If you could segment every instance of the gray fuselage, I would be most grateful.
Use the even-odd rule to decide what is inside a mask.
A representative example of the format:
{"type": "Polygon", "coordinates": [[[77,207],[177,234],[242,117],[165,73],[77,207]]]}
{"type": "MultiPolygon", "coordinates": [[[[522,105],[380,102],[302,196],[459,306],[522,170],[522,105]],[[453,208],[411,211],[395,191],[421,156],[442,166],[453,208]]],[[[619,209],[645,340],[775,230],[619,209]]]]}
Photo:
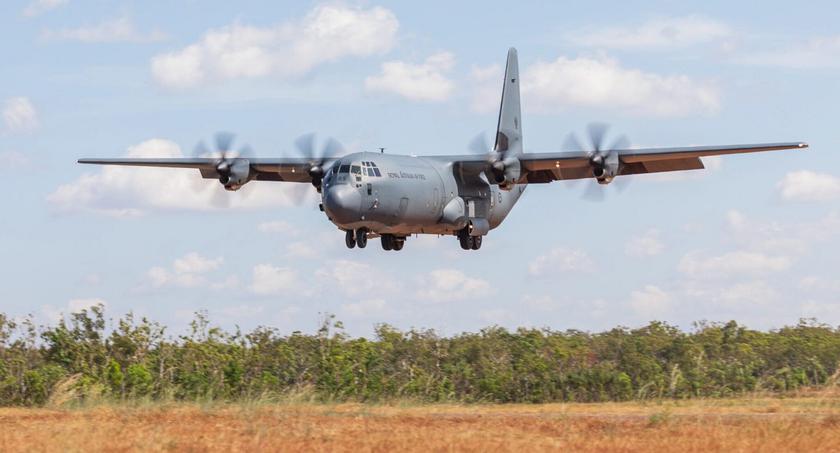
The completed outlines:
{"type": "Polygon", "coordinates": [[[376,153],[356,153],[345,156],[331,165],[324,178],[322,190],[322,203],[329,220],[344,230],[357,230],[364,227],[374,234],[389,234],[397,236],[407,236],[413,234],[453,234],[471,224],[481,227],[492,229],[500,225],[526,188],[523,184],[515,185],[512,190],[501,190],[498,185],[488,183],[483,173],[476,177],[464,176],[475,172],[462,172],[451,162],[444,158],[407,156],[376,153]]]}

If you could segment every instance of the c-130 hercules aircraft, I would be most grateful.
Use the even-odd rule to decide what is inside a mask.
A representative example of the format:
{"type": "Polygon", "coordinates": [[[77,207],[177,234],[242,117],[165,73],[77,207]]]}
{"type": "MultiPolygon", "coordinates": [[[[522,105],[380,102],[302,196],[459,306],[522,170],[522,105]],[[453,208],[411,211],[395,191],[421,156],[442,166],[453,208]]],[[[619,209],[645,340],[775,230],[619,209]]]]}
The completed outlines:
{"type": "Polygon", "coordinates": [[[517,51],[512,47],[508,53],[495,141],[492,149],[478,140],[473,143],[478,150],[474,155],[414,156],[361,152],[334,158],[328,150],[335,151],[340,147],[332,140],[323,152],[315,153],[312,135],[297,140],[297,146],[306,157],[254,158],[229,153],[232,135],[217,135],[218,156],[208,157],[160,159],[80,159],[78,163],[91,164],[186,168],[198,169],[204,179],[218,179],[226,190],[236,191],[250,181],[275,181],[312,184],[321,196],[321,209],[332,223],[344,231],[347,248],[365,247],[369,238],[379,237],[384,250],[401,250],[407,237],[416,234],[455,235],[464,250],[478,250],[482,244],[482,238],[501,224],[522,195],[528,184],[540,184],[554,181],[594,178],[600,185],[608,185],[619,176],[675,171],[704,169],[700,157],[774,150],[807,148],[807,143],[798,142],[719,146],[631,149],[623,139],[608,148],[603,146],[605,126],[590,125],[591,149],[585,151],[575,138],[569,141],[567,150],[548,153],[523,153],[523,144],[517,51]]]}

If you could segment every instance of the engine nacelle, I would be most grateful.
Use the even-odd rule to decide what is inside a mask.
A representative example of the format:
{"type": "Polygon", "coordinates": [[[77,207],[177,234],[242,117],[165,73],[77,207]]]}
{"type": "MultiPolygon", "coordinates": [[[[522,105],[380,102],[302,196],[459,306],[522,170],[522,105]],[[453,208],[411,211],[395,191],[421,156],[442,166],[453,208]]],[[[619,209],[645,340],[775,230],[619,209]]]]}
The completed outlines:
{"type": "Polygon", "coordinates": [[[510,190],[521,177],[521,166],[519,160],[515,157],[510,157],[493,162],[491,166],[492,171],[491,172],[495,183],[503,190],[510,190]]]}
{"type": "Polygon", "coordinates": [[[217,171],[219,174],[219,180],[226,190],[235,191],[239,189],[252,179],[249,159],[236,158],[231,160],[220,163],[217,167],[217,171]]]}

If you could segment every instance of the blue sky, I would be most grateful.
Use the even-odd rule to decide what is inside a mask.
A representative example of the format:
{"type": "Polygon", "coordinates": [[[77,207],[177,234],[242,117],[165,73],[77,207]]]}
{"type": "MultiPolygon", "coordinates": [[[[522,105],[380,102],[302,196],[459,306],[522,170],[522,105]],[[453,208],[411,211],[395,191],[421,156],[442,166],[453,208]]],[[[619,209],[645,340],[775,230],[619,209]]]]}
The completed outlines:
{"type": "Polygon", "coordinates": [[[692,321],[734,319],[756,328],[775,328],[809,316],[834,325],[840,323],[840,180],[836,121],[840,95],[840,35],[834,2],[812,2],[805,8],[785,2],[762,2],[760,8],[728,2],[522,2],[514,8],[482,2],[344,2],[340,3],[176,1],[167,2],[35,0],[5,3],[2,17],[4,68],[0,75],[0,162],[5,168],[5,214],[0,220],[1,273],[5,295],[0,310],[14,316],[32,314],[42,322],[101,300],[114,317],[131,310],[179,329],[200,309],[224,327],[270,325],[285,331],[315,329],[322,312],[335,313],[353,334],[369,334],[374,323],[387,322],[402,328],[431,327],[450,334],[493,324],[595,330],[661,319],[689,329],[692,321]],[[312,131],[339,139],[348,149],[420,154],[463,153],[476,133],[493,130],[505,53],[511,45],[519,49],[526,152],[560,150],[568,132],[582,133],[589,121],[606,121],[638,146],[721,144],[805,140],[811,149],[707,160],[704,173],[635,177],[628,189],[597,204],[580,199],[584,186],[561,183],[531,187],[503,226],[489,234],[480,253],[461,251],[454,237],[411,239],[401,253],[344,248],[342,234],[317,211],[314,196],[298,206],[286,186],[254,182],[232,196],[189,171],[84,168],[74,163],[78,157],[190,155],[197,142],[221,130],[234,132],[260,156],[289,155],[295,138],[312,131]],[[211,202],[229,196],[226,210],[211,202]]]}

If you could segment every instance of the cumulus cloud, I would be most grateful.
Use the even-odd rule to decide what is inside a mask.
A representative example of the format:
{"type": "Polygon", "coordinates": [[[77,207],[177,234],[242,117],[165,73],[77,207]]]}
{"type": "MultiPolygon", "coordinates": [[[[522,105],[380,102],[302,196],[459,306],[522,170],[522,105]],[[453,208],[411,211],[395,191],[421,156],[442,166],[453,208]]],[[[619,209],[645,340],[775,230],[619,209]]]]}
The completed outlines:
{"type": "Polygon", "coordinates": [[[23,11],[24,16],[31,17],[37,16],[63,6],[70,2],[68,0],[33,0],[27,5],[23,11]]]}
{"type": "Polygon", "coordinates": [[[261,264],[253,267],[252,281],[250,287],[251,291],[259,295],[284,295],[296,287],[299,278],[297,270],[287,267],[279,267],[268,264],[261,264]]]}
{"type": "Polygon", "coordinates": [[[38,114],[32,102],[27,97],[15,97],[5,100],[2,116],[7,130],[14,133],[21,132],[28,132],[34,130],[38,125],[38,114]]]}
{"type": "Polygon", "coordinates": [[[559,247],[553,249],[546,254],[537,257],[529,266],[529,272],[532,276],[541,277],[547,276],[548,277],[557,276],[558,273],[565,272],[585,272],[592,271],[595,266],[593,261],[585,251],[578,249],[570,249],[559,247]]]}
{"type": "Polygon", "coordinates": [[[342,296],[357,297],[367,297],[371,294],[388,295],[396,291],[399,279],[388,277],[380,270],[366,263],[352,260],[332,260],[316,271],[315,276],[322,289],[329,288],[339,292],[342,296]]]}
{"type": "Polygon", "coordinates": [[[726,220],[728,229],[734,240],[740,246],[768,253],[784,253],[794,255],[801,255],[805,253],[814,245],[820,242],[828,240],[840,234],[840,213],[831,213],[820,219],[815,220],[787,222],[773,221],[763,221],[750,218],[742,212],[735,210],[730,210],[727,214],[726,220]]]}
{"type": "Polygon", "coordinates": [[[165,33],[155,30],[145,32],[138,30],[132,21],[127,18],[118,18],[97,24],[73,28],[67,28],[55,30],[46,30],[42,32],[42,38],[47,40],[76,41],[86,43],[98,43],[131,42],[138,43],[162,41],[167,37],[165,33]]]}
{"type": "Polygon", "coordinates": [[[727,277],[736,274],[745,274],[760,275],[787,270],[791,265],[790,258],[783,256],[770,256],[759,252],[738,251],[712,257],[704,257],[697,253],[689,253],[682,258],[678,267],[679,271],[691,277],[698,278],[712,278],[727,277]]]}
{"type": "Polygon", "coordinates": [[[445,302],[469,299],[482,296],[488,294],[490,289],[490,284],[486,281],[482,279],[469,277],[462,271],[455,269],[438,269],[430,272],[419,279],[418,284],[419,289],[416,294],[417,298],[422,301],[439,302],[445,302]]]}
{"type": "MultiPolygon", "coordinates": [[[[223,263],[223,257],[209,258],[201,255],[193,251],[180,258],[174,259],[170,267],[157,266],[147,270],[146,277],[148,285],[154,288],[171,287],[193,288],[210,284],[206,274],[218,269],[223,263]]],[[[234,280],[227,280],[220,283],[214,283],[210,285],[218,288],[234,284],[234,280]]]]}
{"type": "Polygon", "coordinates": [[[455,84],[446,75],[453,67],[455,63],[455,56],[447,51],[429,56],[422,64],[414,64],[401,61],[390,61],[382,64],[380,74],[376,76],[370,76],[365,81],[365,88],[370,92],[377,92],[395,94],[413,101],[440,102],[448,99],[454,90],[455,84]]]}
{"type": "Polygon", "coordinates": [[[662,316],[666,314],[670,311],[671,299],[671,295],[655,285],[647,285],[643,290],[637,291],[632,291],[629,304],[637,314],[646,317],[653,317],[662,316]]]}
{"type": "Polygon", "coordinates": [[[665,17],[655,18],[636,26],[630,27],[613,27],[591,28],[573,31],[567,35],[567,40],[578,45],[593,47],[615,49],[632,49],[659,50],[679,48],[699,44],[719,41],[733,36],[733,30],[726,24],[717,20],[697,15],[678,17],[665,17]]]}
{"type": "MultiPolygon", "coordinates": [[[[94,173],[85,174],[73,182],[59,187],[46,199],[58,212],[92,212],[115,216],[136,216],[152,211],[190,210],[205,211],[224,209],[252,209],[294,206],[294,200],[290,184],[278,184],[251,182],[236,192],[228,192],[214,179],[202,179],[198,171],[189,169],[143,168],[112,166],[103,166],[94,173]]],[[[126,157],[179,158],[184,156],[177,144],[163,139],[153,139],[129,148],[126,157]]]]}
{"type": "Polygon", "coordinates": [[[829,36],[814,38],[808,41],[785,47],[779,46],[771,50],[761,51],[745,55],[739,58],[740,63],[755,65],[781,67],[793,69],[835,69],[840,67],[840,35],[829,36]]]}
{"type": "Polygon", "coordinates": [[[806,170],[789,172],[777,185],[782,199],[789,201],[830,201],[840,198],[840,178],[824,173],[818,173],[806,170]]]}
{"type": "Polygon", "coordinates": [[[334,5],[322,5],[316,7],[300,20],[269,27],[250,26],[237,23],[218,29],[208,31],[199,41],[179,50],[155,56],[151,61],[151,70],[155,81],[164,87],[182,89],[213,81],[272,76],[285,78],[301,76],[308,73],[318,65],[351,56],[361,57],[383,54],[394,46],[399,25],[396,17],[390,10],[380,7],[365,9],[334,5]]]}
{"type": "Polygon", "coordinates": [[[573,59],[562,56],[551,62],[538,62],[526,68],[522,76],[522,91],[530,106],[538,111],[547,112],[561,111],[574,107],[607,108],[621,111],[627,114],[673,117],[699,113],[706,114],[716,112],[720,107],[720,95],[714,84],[694,80],[686,75],[662,75],[624,67],[615,59],[604,57],[590,58],[582,57],[573,59]]]}
{"type": "Polygon", "coordinates": [[[659,255],[664,249],[664,245],[660,238],[660,232],[656,229],[651,229],[642,235],[631,238],[625,246],[625,253],[630,256],[637,257],[646,257],[659,255]]]}
{"type": "Polygon", "coordinates": [[[0,166],[7,169],[16,169],[23,168],[29,165],[30,160],[27,156],[22,153],[15,151],[4,151],[0,153],[0,166]]]}

